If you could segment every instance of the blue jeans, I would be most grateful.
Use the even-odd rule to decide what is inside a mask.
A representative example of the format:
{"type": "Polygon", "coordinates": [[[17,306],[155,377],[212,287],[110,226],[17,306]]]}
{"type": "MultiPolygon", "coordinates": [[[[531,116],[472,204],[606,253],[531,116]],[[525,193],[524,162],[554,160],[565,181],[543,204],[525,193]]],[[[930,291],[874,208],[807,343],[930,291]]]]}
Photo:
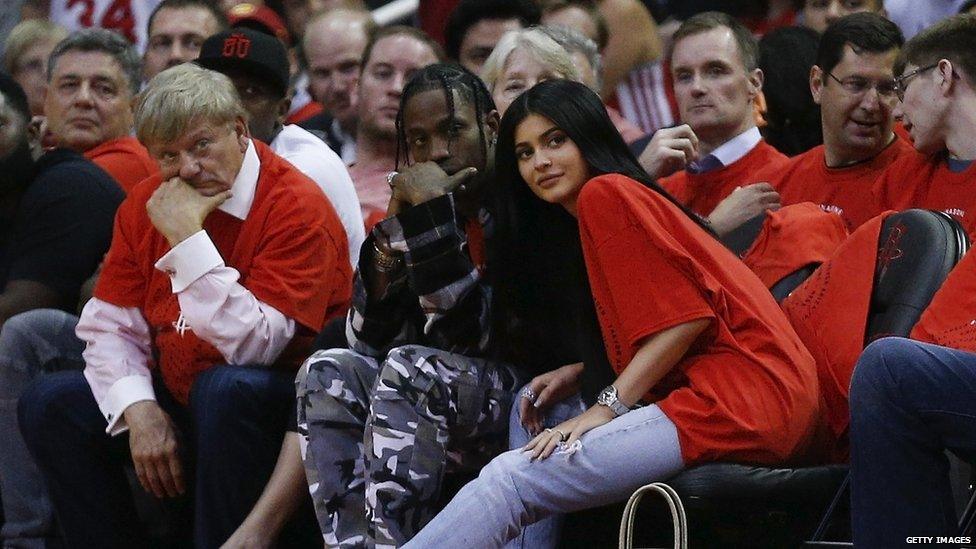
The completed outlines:
{"type": "MultiPolygon", "coordinates": [[[[540,549],[555,548],[558,544],[563,521],[563,514],[553,514],[546,518],[525,527],[516,539],[509,541],[506,545],[506,549],[540,549]]],[[[574,418],[585,410],[580,394],[577,393],[553,405],[547,412],[543,421],[543,428],[552,428],[567,420],[574,418]]],[[[509,449],[517,450],[525,446],[533,437],[521,423],[520,406],[521,390],[513,403],[510,416],[509,435],[509,449]]]]}
{"type": "MultiPolygon", "coordinates": [[[[194,509],[194,546],[202,548],[218,547],[233,533],[258,499],[274,467],[295,403],[292,372],[237,366],[216,366],[200,374],[192,386],[188,408],[171,401],[163,389],[157,386],[157,399],[178,427],[185,470],[195,473],[195,481],[190,486],[194,509]]],[[[109,437],[104,431],[107,425],[81,372],[62,372],[41,377],[25,390],[18,409],[21,431],[46,480],[68,547],[134,547],[147,543],[139,523],[123,467],[129,461],[127,436],[109,437]]],[[[307,522],[308,540],[317,545],[313,522],[307,522]]],[[[296,546],[282,541],[283,546],[296,546]]]]}
{"type": "Polygon", "coordinates": [[[43,479],[25,445],[17,423],[17,404],[23,391],[35,378],[62,370],[81,370],[84,366],[82,355],[84,344],[73,332],[79,318],[59,310],[40,309],[26,312],[7,319],[0,331],[0,442],[0,480],[5,518],[0,535],[1,545],[22,548],[42,548],[57,535],[51,505],[43,479]]]}
{"type": "Polygon", "coordinates": [[[403,547],[410,548],[464,547],[469,549],[502,547],[526,526],[556,513],[565,513],[625,500],[637,488],[649,482],[668,479],[684,467],[675,426],[656,405],[637,409],[592,430],[581,437],[582,446],[573,453],[555,453],[545,460],[531,462],[527,454],[519,450],[512,450],[497,457],[483,469],[479,477],[465,486],[440,514],[403,547]]]}
{"type": "Polygon", "coordinates": [[[976,456],[976,354],[899,338],[885,338],[871,344],[862,354],[852,378],[850,396],[851,421],[852,511],[854,542],[856,547],[885,549],[906,546],[906,538],[917,536],[955,536],[956,518],[949,480],[949,465],[943,451],[948,449],[969,462],[976,456]]]}

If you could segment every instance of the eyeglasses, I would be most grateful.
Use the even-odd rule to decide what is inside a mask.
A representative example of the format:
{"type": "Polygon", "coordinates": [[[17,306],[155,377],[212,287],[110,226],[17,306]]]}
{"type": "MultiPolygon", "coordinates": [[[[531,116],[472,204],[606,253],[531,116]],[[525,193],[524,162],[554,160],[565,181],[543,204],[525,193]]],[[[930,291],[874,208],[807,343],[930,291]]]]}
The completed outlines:
{"type": "Polygon", "coordinates": [[[874,88],[880,97],[886,99],[891,99],[895,97],[896,93],[896,84],[894,80],[882,81],[875,81],[865,78],[857,76],[848,77],[841,80],[828,71],[829,76],[841,85],[846,92],[852,95],[861,95],[874,88]]]}
{"type": "Polygon", "coordinates": [[[893,82],[894,86],[894,90],[900,101],[903,101],[906,89],[907,89],[908,81],[912,78],[919,75],[923,72],[936,68],[938,63],[919,68],[895,78],[893,82]]]}

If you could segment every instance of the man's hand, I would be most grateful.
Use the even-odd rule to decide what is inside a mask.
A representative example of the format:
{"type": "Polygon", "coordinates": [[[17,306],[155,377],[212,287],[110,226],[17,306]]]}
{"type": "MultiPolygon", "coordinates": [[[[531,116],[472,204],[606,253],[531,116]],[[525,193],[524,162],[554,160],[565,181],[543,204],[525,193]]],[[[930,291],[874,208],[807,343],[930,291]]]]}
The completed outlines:
{"type": "Polygon", "coordinates": [[[652,178],[662,178],[684,168],[690,162],[697,159],[699,154],[699,144],[697,136],[687,124],[670,128],[663,128],[655,132],[651,140],[638,158],[639,163],[652,178]]]}
{"type": "Polygon", "coordinates": [[[176,431],[170,418],[155,401],[139,401],[127,407],[124,412],[124,418],[129,428],[130,451],[138,479],[143,488],[157,497],[175,497],[185,492],[182,464],[179,457],[176,431]]]}
{"type": "Polygon", "coordinates": [[[724,236],[745,222],[769,210],[775,210],[781,207],[779,195],[769,183],[764,182],[736,188],[730,195],[720,202],[708,217],[710,223],[714,231],[720,236],[724,236]]]}
{"type": "Polygon", "coordinates": [[[409,166],[400,171],[393,180],[393,192],[392,199],[412,206],[423,203],[463,187],[464,183],[477,174],[478,170],[472,167],[462,169],[450,176],[437,164],[431,161],[426,161],[409,166]]]}
{"type": "Polygon", "coordinates": [[[201,229],[204,219],[215,209],[232,196],[231,191],[227,190],[210,197],[204,196],[177,176],[162,183],[148,200],[146,208],[151,221],[155,227],[167,240],[172,248],[201,229]]]}

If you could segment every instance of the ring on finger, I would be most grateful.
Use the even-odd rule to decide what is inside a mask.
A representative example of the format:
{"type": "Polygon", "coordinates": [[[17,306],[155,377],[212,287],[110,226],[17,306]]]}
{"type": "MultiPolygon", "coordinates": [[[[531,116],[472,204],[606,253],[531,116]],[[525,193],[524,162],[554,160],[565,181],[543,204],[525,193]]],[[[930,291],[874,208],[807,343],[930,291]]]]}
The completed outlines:
{"type": "Polygon", "coordinates": [[[567,435],[563,432],[562,431],[557,429],[552,430],[560,436],[560,442],[564,442],[567,438],[567,435]]]}
{"type": "Polygon", "coordinates": [[[527,399],[531,402],[535,402],[537,398],[537,394],[533,391],[531,387],[525,386],[520,393],[521,397],[527,399]]]}

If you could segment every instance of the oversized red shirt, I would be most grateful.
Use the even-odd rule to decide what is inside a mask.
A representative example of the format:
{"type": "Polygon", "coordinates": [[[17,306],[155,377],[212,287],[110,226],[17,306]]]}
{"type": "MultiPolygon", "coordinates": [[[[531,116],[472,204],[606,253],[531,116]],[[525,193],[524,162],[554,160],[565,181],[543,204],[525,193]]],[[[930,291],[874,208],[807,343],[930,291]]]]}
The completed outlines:
{"type": "Polygon", "coordinates": [[[747,267],[662,195],[622,175],[604,175],[587,182],[578,199],[579,224],[587,270],[608,356],[617,373],[626,367],[646,337],[691,320],[706,318],[713,322],[677,364],[645,397],[656,402],[677,428],[683,458],[687,464],[719,460],[778,464],[798,459],[808,448],[819,412],[815,364],[769,292],[747,267]]]}
{"type": "Polygon", "coordinates": [[[782,207],[774,212],[769,212],[760,232],[751,246],[742,256],[743,262],[757,275],[767,288],[771,289],[785,277],[812,264],[821,264],[827,261],[849,235],[840,218],[825,212],[812,203],[805,202],[782,207]]]}
{"type": "Polygon", "coordinates": [[[954,172],[949,169],[945,152],[933,155],[910,154],[904,155],[886,169],[879,177],[874,186],[875,199],[881,209],[903,210],[913,208],[921,208],[941,211],[949,214],[959,221],[970,236],[976,233],[976,161],[962,172],[954,172]]]}
{"type": "MultiPolygon", "coordinates": [[[[352,278],[345,233],[337,215],[316,184],[261,143],[253,141],[261,166],[251,210],[243,221],[219,210],[212,212],[205,220],[204,227],[227,265],[240,273],[239,282],[260,301],[273,307],[298,324],[298,333],[279,358],[278,366],[295,369],[306,355],[312,339],[326,320],[344,312],[349,304],[352,278]]],[[[136,187],[118,209],[112,243],[94,293],[97,298],[120,307],[138,307],[150,327],[153,350],[166,385],[178,400],[185,403],[196,374],[225,360],[218,350],[191,332],[179,333],[175,327],[181,310],[168,275],[154,268],[155,262],[171,249],[168,242],[153,226],[146,211],[146,203],[161,183],[158,175],[136,187]]]]}
{"type": "Polygon", "coordinates": [[[112,176],[128,195],[137,184],[158,172],[158,165],[139,141],[133,137],[129,136],[105,142],[85,152],[85,157],[98,165],[112,176]]]}
{"type": "Polygon", "coordinates": [[[693,174],[683,170],[660,180],[660,185],[683,204],[702,216],[708,216],[717,205],[737,188],[759,181],[755,176],[761,169],[781,167],[786,165],[789,159],[765,141],[760,141],[751,151],[737,161],[728,166],[700,174],[693,174]]]}
{"type": "Polygon", "coordinates": [[[790,159],[786,165],[764,170],[759,175],[756,181],[769,181],[779,193],[783,205],[811,202],[818,205],[825,211],[838,214],[844,221],[848,230],[852,231],[868,220],[878,215],[887,208],[881,208],[873,198],[872,189],[875,181],[888,166],[903,156],[916,154],[912,146],[903,140],[897,138],[882,151],[872,158],[853,165],[837,168],[828,168],[825,159],[825,147],[821,145],[790,159]]]}

